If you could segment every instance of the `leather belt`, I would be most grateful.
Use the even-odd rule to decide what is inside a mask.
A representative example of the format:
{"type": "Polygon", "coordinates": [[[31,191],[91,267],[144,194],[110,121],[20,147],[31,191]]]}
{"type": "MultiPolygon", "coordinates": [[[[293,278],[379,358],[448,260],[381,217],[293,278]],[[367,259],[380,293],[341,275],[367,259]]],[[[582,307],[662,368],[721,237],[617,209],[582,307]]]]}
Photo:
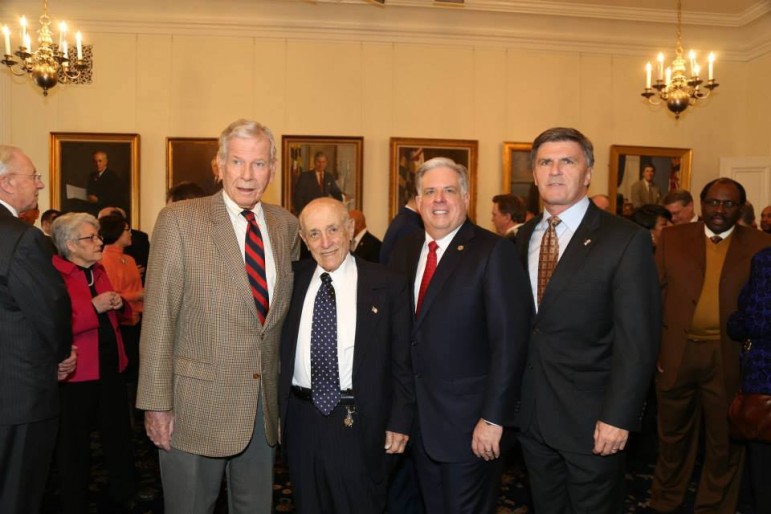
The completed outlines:
{"type": "MultiPolygon", "coordinates": [[[[312,401],[312,393],[311,389],[293,385],[291,388],[293,394],[299,399],[305,401],[312,401]]],[[[352,389],[348,389],[346,390],[341,390],[341,394],[340,405],[354,405],[355,403],[352,389]]]]}

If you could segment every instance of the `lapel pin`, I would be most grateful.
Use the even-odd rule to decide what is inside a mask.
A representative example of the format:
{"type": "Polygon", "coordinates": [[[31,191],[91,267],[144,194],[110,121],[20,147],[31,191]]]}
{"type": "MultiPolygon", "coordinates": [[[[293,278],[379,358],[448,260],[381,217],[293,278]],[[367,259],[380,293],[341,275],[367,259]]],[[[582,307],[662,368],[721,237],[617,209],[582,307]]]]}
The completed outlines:
{"type": "Polygon", "coordinates": [[[377,307],[373,306],[371,308],[372,313],[377,314],[378,312],[378,311],[377,307]]]}
{"type": "Polygon", "coordinates": [[[591,239],[586,239],[583,243],[584,246],[587,246],[592,243],[591,239]]]}
{"type": "Polygon", "coordinates": [[[464,245],[459,245],[457,248],[458,251],[463,251],[464,249],[464,245]]]}

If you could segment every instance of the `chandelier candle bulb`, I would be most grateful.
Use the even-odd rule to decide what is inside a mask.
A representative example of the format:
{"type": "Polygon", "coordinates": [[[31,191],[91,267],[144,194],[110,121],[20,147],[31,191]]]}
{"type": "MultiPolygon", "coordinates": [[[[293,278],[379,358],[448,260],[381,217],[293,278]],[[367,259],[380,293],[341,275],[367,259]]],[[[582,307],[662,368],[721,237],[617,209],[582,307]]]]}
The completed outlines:
{"type": "Polygon", "coordinates": [[[652,70],[652,66],[650,62],[649,61],[646,65],[646,89],[651,89],[651,85],[652,79],[651,80],[652,70]]]}
{"type": "Polygon", "coordinates": [[[23,45],[26,52],[30,52],[31,50],[31,38],[29,34],[25,34],[23,40],[23,45]]]}
{"type": "Polygon", "coordinates": [[[672,71],[671,67],[667,67],[665,71],[665,83],[668,87],[671,83],[672,71]]]}
{"type": "Polygon", "coordinates": [[[712,81],[713,79],[714,81],[714,65],[715,57],[714,53],[710,52],[708,59],[708,80],[712,81]]]}
{"type": "Polygon", "coordinates": [[[25,40],[27,33],[27,29],[26,31],[27,25],[27,21],[25,17],[26,16],[22,16],[20,20],[21,30],[21,39],[22,45],[25,40]]]}
{"type": "Polygon", "coordinates": [[[82,61],[83,57],[82,50],[82,37],[81,32],[77,31],[76,35],[77,61],[82,61]]]}
{"type": "Polygon", "coordinates": [[[658,63],[658,80],[660,81],[664,79],[664,54],[660,52],[657,57],[658,63]]]}
{"type": "Polygon", "coordinates": [[[63,63],[65,65],[67,64],[68,56],[68,44],[66,40],[64,40],[61,47],[61,51],[65,60],[63,63]]]}
{"type": "Polygon", "coordinates": [[[693,74],[696,79],[698,79],[700,75],[700,66],[697,64],[695,64],[693,70],[694,68],[693,74]]]}
{"type": "Polygon", "coordinates": [[[6,57],[11,55],[10,32],[7,26],[8,25],[4,25],[2,29],[2,30],[4,37],[5,53],[6,57]]]}
{"type": "Polygon", "coordinates": [[[59,48],[61,49],[65,40],[66,36],[67,27],[65,22],[60,22],[59,27],[59,48]]]}
{"type": "Polygon", "coordinates": [[[695,73],[696,65],[696,61],[695,52],[692,50],[690,50],[689,55],[691,73],[692,77],[698,75],[695,73]]]}

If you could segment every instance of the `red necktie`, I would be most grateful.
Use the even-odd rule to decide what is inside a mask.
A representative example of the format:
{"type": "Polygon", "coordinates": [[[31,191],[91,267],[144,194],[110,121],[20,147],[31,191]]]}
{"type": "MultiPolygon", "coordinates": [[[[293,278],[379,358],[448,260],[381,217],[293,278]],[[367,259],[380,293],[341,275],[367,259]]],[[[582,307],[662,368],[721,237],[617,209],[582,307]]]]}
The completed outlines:
{"type": "Polygon", "coordinates": [[[257,223],[253,212],[249,210],[244,210],[241,214],[245,217],[248,223],[245,244],[245,260],[246,268],[260,323],[264,324],[266,318],[268,313],[269,303],[268,289],[266,277],[264,245],[259,227],[257,223]]]}
{"type": "Polygon", "coordinates": [[[421,281],[418,298],[416,312],[416,316],[419,314],[428,286],[437,266],[437,256],[436,252],[438,245],[434,240],[428,243],[429,252],[427,256],[426,265],[421,281]]]}

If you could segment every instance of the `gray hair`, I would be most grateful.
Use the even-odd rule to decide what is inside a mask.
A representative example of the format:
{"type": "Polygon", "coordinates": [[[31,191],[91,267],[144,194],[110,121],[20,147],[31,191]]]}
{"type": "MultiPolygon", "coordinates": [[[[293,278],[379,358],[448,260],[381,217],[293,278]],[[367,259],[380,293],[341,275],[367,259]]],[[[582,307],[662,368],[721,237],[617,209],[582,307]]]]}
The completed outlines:
{"type": "Polygon", "coordinates": [[[449,158],[443,157],[435,157],[423,163],[416,172],[416,190],[418,195],[421,195],[421,184],[423,176],[430,170],[443,167],[448,168],[454,171],[458,174],[461,191],[464,195],[468,193],[468,173],[466,167],[456,162],[449,158]]]}
{"type": "Polygon", "coordinates": [[[55,219],[51,227],[52,237],[59,253],[64,258],[69,259],[70,253],[66,243],[69,241],[76,241],[79,236],[79,228],[84,224],[89,224],[98,230],[100,226],[97,218],[90,214],[81,212],[74,212],[61,215],[55,219]]]}
{"type": "Polygon", "coordinates": [[[11,163],[15,158],[21,151],[20,149],[14,146],[6,145],[0,145],[0,175],[4,175],[11,172],[11,163]]]}
{"type": "Polygon", "coordinates": [[[275,138],[271,130],[267,127],[255,121],[243,119],[240,119],[233,122],[226,128],[222,132],[219,138],[219,147],[217,157],[219,162],[227,162],[228,143],[234,138],[251,139],[267,139],[270,144],[270,167],[275,166],[277,159],[277,152],[275,138]]]}

